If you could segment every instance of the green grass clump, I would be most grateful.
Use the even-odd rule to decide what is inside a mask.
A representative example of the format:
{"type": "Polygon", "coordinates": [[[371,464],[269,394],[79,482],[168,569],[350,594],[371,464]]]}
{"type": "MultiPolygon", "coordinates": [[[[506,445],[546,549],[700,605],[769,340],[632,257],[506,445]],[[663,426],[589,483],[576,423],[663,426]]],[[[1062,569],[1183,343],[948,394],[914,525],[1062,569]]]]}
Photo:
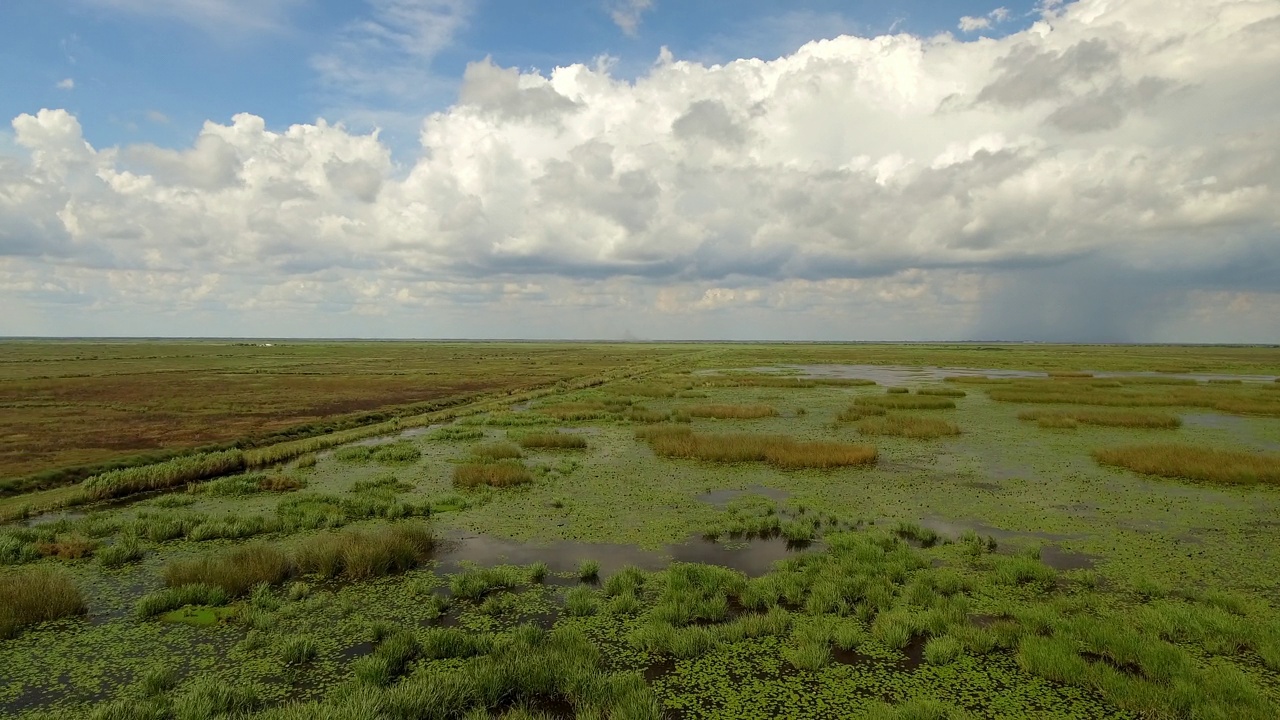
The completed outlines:
{"type": "Polygon", "coordinates": [[[108,499],[145,491],[164,489],[178,486],[236,472],[245,468],[245,456],[239,449],[183,456],[159,463],[110,471],[87,478],[81,486],[87,497],[94,500],[108,499]]]}
{"type": "Polygon", "coordinates": [[[580,435],[570,433],[552,432],[522,434],[517,440],[520,446],[527,449],[535,448],[548,449],[584,449],[588,446],[586,439],[580,435]]]}
{"type": "Polygon", "coordinates": [[[458,426],[449,426],[440,428],[431,434],[430,438],[434,440],[451,441],[460,441],[480,439],[484,437],[484,431],[476,427],[458,426]]]}
{"type": "Polygon", "coordinates": [[[306,487],[306,481],[299,477],[281,472],[274,473],[251,473],[216,479],[193,487],[196,492],[217,497],[238,497],[265,492],[285,492],[306,487]]]}
{"type": "Polygon", "coordinates": [[[452,577],[450,581],[450,590],[454,596],[475,601],[491,591],[513,588],[524,584],[529,581],[529,573],[518,567],[502,565],[488,568],[470,567],[452,577]]]}
{"type": "Polygon", "coordinates": [[[598,579],[600,568],[599,562],[595,560],[589,559],[581,562],[578,567],[578,576],[580,580],[587,581],[593,581],[598,579]]]}
{"type": "Polygon", "coordinates": [[[173,720],[206,720],[210,718],[231,717],[241,717],[257,708],[260,704],[260,699],[252,686],[234,684],[212,677],[198,679],[177,696],[173,708],[173,720]]]}
{"type": "Polygon", "coordinates": [[[663,422],[671,418],[671,413],[664,411],[651,409],[639,406],[631,406],[624,415],[624,418],[632,422],[643,423],[652,423],[663,422]]]}
{"type": "Polygon", "coordinates": [[[39,623],[84,614],[87,608],[79,587],[68,573],[44,567],[32,567],[0,572],[0,639],[15,637],[22,628],[39,623]]]}
{"type": "Polygon", "coordinates": [[[414,443],[407,441],[398,441],[392,443],[376,446],[370,457],[373,461],[385,464],[401,464],[415,462],[422,457],[421,449],[414,443]]]}
{"type": "Polygon", "coordinates": [[[1280,455],[1185,445],[1163,444],[1126,446],[1097,450],[1092,455],[1100,464],[1124,468],[1143,474],[1210,483],[1234,485],[1280,484],[1280,455]]]}
{"type": "Polygon", "coordinates": [[[922,395],[885,395],[881,396],[867,396],[859,397],[854,400],[854,406],[877,407],[887,409],[952,409],[956,407],[955,403],[951,398],[922,395]]]}
{"type": "Polygon", "coordinates": [[[285,640],[280,647],[281,659],[288,665],[300,665],[314,660],[318,654],[318,647],[314,639],[307,637],[293,637],[285,640]]]}
{"type": "Polygon", "coordinates": [[[501,488],[532,482],[533,476],[529,469],[521,463],[512,461],[469,463],[455,466],[453,472],[453,485],[461,489],[469,489],[484,485],[501,488]]]}
{"type": "Polygon", "coordinates": [[[905,437],[916,439],[932,439],[940,437],[960,435],[960,429],[956,424],[936,418],[896,415],[882,417],[872,417],[859,421],[857,428],[861,434],[872,435],[887,435],[905,437]]]}
{"type": "Polygon", "coordinates": [[[950,636],[930,638],[924,646],[923,655],[925,662],[934,665],[947,665],[957,659],[963,651],[962,643],[957,638],[950,636]]]}
{"type": "Polygon", "coordinates": [[[135,538],[125,537],[113,544],[99,548],[95,553],[95,557],[104,568],[111,569],[119,568],[129,564],[141,561],[145,553],[135,538]]]}
{"type": "Polygon", "coordinates": [[[931,547],[940,542],[942,538],[934,531],[912,522],[901,521],[896,524],[893,532],[900,537],[916,541],[920,543],[922,547],[931,547]]]}
{"type": "Polygon", "coordinates": [[[0,566],[22,564],[38,560],[41,555],[33,543],[24,538],[8,534],[0,534],[0,566]]]}
{"type": "Polygon", "coordinates": [[[915,394],[926,396],[935,396],[955,398],[962,398],[967,396],[966,392],[957,388],[937,387],[925,387],[917,390],[915,394]]]}
{"type": "Polygon", "coordinates": [[[231,599],[228,593],[222,588],[201,584],[189,584],[178,587],[168,588],[150,593],[141,598],[135,607],[136,614],[144,619],[162,615],[170,611],[190,605],[216,607],[226,605],[231,599]]]}
{"type": "Polygon", "coordinates": [[[894,395],[897,394],[906,394],[910,393],[909,388],[897,386],[893,387],[888,387],[886,390],[886,394],[894,395]]]}
{"type": "Polygon", "coordinates": [[[690,416],[698,418],[731,419],[755,419],[778,416],[778,411],[774,407],[766,405],[738,405],[716,404],[706,404],[688,407],[686,411],[690,416]]]}
{"type": "Polygon", "coordinates": [[[808,639],[800,641],[797,645],[784,648],[783,653],[785,659],[798,670],[807,671],[814,671],[820,669],[829,663],[831,656],[830,644],[823,639],[808,639]]]}
{"type": "Polygon", "coordinates": [[[596,593],[584,586],[579,586],[567,590],[564,595],[564,607],[566,614],[572,617],[581,617],[595,614],[599,605],[596,593]]]}

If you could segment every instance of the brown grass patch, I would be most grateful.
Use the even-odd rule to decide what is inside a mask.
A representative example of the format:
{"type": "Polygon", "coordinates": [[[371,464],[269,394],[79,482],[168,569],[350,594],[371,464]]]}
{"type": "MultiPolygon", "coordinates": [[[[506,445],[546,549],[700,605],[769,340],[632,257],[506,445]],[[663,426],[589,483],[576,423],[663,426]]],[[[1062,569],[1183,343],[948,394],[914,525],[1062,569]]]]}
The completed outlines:
{"type": "Polygon", "coordinates": [[[1078,421],[1072,417],[1065,415],[1049,414],[1040,416],[1036,420],[1039,427],[1049,429],[1076,429],[1079,425],[1078,421]]]}
{"type": "Polygon", "coordinates": [[[882,396],[869,396],[856,398],[854,402],[855,406],[861,406],[878,407],[888,409],[952,409],[956,407],[954,401],[948,398],[916,395],[884,395],[882,396]]]}
{"type": "Polygon", "coordinates": [[[687,412],[691,417],[723,419],[755,419],[778,416],[778,411],[774,407],[762,404],[748,405],[706,404],[693,406],[687,408],[687,412]]]}
{"type": "Polygon", "coordinates": [[[960,429],[956,424],[935,418],[895,415],[867,418],[859,422],[857,428],[860,433],[866,435],[885,435],[921,439],[929,439],[960,434],[960,429]]]}
{"type": "Polygon", "coordinates": [[[455,487],[467,489],[485,485],[493,487],[508,487],[531,482],[533,477],[529,469],[520,463],[511,461],[502,461],[491,463],[471,463],[455,466],[453,473],[453,483],[455,487]]]}
{"type": "Polygon", "coordinates": [[[1170,444],[1119,447],[1096,450],[1093,454],[1099,464],[1125,468],[1143,474],[1221,484],[1280,484],[1280,455],[1256,453],[1252,451],[1220,449],[1170,444]]]}
{"type": "Polygon", "coordinates": [[[38,543],[35,548],[41,555],[66,560],[82,559],[91,555],[98,546],[97,542],[80,535],[71,535],[64,537],[60,537],[53,541],[38,543]]]}
{"type": "Polygon", "coordinates": [[[1178,429],[1183,423],[1178,416],[1167,413],[1135,411],[1102,411],[1080,410],[1057,411],[1029,410],[1019,413],[1018,419],[1039,422],[1042,427],[1065,427],[1054,423],[1063,419],[1070,420],[1077,424],[1081,424],[1108,427],[1121,427],[1155,429],[1178,429]]]}
{"type": "Polygon", "coordinates": [[[627,420],[634,422],[649,423],[663,422],[670,418],[671,413],[637,406],[633,406],[627,410],[624,416],[627,420]]]}
{"type": "Polygon", "coordinates": [[[266,474],[261,477],[258,484],[261,489],[268,492],[285,492],[305,488],[307,484],[306,481],[297,476],[280,472],[266,474]]]}
{"type": "Polygon", "coordinates": [[[0,639],[13,637],[24,627],[46,621],[83,614],[86,610],[86,605],[79,589],[70,575],[64,571],[41,567],[34,567],[0,573],[0,639]]]}
{"type": "Polygon", "coordinates": [[[531,433],[520,436],[517,441],[522,448],[572,449],[584,449],[588,446],[586,439],[580,435],[556,432],[543,432],[539,433],[531,433]]]}
{"type": "Polygon", "coordinates": [[[767,462],[783,469],[826,468],[870,464],[875,462],[878,453],[873,446],[831,442],[802,442],[782,435],[748,434],[699,434],[686,427],[660,427],[640,430],[636,435],[647,440],[657,455],[664,457],[696,459],[715,462],[767,462]]]}

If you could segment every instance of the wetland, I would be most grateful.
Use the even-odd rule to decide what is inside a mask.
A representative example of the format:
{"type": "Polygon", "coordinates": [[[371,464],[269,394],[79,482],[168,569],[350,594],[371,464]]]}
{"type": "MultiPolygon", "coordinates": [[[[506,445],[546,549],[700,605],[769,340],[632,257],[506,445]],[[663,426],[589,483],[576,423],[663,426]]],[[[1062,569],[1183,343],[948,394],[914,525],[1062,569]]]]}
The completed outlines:
{"type": "Polygon", "coordinates": [[[24,345],[6,358],[5,474],[0,533],[0,716],[32,719],[392,718],[1199,718],[1280,717],[1280,382],[1280,348],[986,345],[309,344],[255,348],[157,343],[24,345]],[[99,442],[110,394],[129,421],[129,446],[99,442]],[[146,373],[182,376],[163,402],[131,394],[146,373]],[[234,418],[232,423],[181,421],[166,435],[141,431],[172,413],[234,418]],[[95,371],[102,382],[84,395],[87,430],[53,421],[75,416],[80,390],[95,371]],[[326,411],[323,390],[356,375],[367,394],[344,388],[326,411]],[[272,411],[260,414],[249,400],[258,392],[272,411]],[[324,383],[295,375],[334,372],[324,383]],[[218,375],[238,376],[216,392],[218,375]]]}

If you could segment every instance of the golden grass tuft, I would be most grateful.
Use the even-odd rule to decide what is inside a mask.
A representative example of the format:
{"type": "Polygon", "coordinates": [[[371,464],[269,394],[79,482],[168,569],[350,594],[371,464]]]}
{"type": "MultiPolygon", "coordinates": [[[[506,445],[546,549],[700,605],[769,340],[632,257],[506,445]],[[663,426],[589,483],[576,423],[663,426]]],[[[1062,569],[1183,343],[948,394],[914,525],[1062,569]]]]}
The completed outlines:
{"type": "Polygon", "coordinates": [[[1025,381],[987,390],[988,396],[994,401],[1035,404],[1093,405],[1104,407],[1202,407],[1233,414],[1280,417],[1280,396],[1260,391],[1257,386],[1227,384],[1203,385],[1174,378],[1140,377],[1132,379],[1119,378],[1115,381],[1082,383],[1055,380],[1025,381]]]}
{"type": "Polygon", "coordinates": [[[944,397],[936,397],[916,395],[885,395],[881,396],[868,396],[856,398],[854,402],[855,406],[878,407],[888,409],[952,409],[956,407],[955,402],[951,399],[944,397]]]}
{"type": "Polygon", "coordinates": [[[187,560],[174,561],[165,567],[164,574],[166,584],[171,587],[196,584],[202,584],[221,588],[232,596],[238,596],[246,593],[258,584],[277,584],[292,574],[292,563],[281,549],[271,545],[253,544],[215,555],[207,555],[187,560]]]}
{"type": "Polygon", "coordinates": [[[712,404],[705,404],[688,407],[687,412],[691,417],[723,419],[754,419],[778,416],[778,411],[774,407],[762,404],[746,405],[712,404]]]}
{"type": "Polygon", "coordinates": [[[584,449],[588,446],[586,439],[580,435],[560,432],[540,432],[538,433],[530,433],[520,436],[517,440],[520,446],[527,449],[534,448],[559,449],[584,449]]]}
{"type": "Polygon", "coordinates": [[[74,534],[65,536],[61,536],[51,541],[38,543],[35,548],[39,554],[46,557],[54,557],[65,560],[81,559],[92,555],[98,545],[97,542],[81,535],[74,534]]]}
{"type": "Polygon", "coordinates": [[[1109,427],[1122,427],[1152,429],[1178,429],[1182,423],[1180,417],[1168,413],[1135,411],[1065,410],[1061,411],[1030,410],[1019,413],[1018,418],[1022,420],[1036,421],[1043,427],[1068,427],[1064,424],[1054,424],[1063,421],[1072,421],[1071,427],[1080,424],[1109,427]]]}
{"type": "Polygon", "coordinates": [[[884,417],[872,417],[864,419],[858,423],[857,428],[860,433],[866,435],[882,435],[897,436],[918,439],[930,439],[961,434],[957,424],[934,418],[898,415],[889,415],[884,417]]]}
{"type": "Polygon", "coordinates": [[[883,407],[867,405],[852,405],[840,411],[836,416],[836,420],[840,422],[855,422],[868,417],[877,416],[882,416],[887,414],[887,410],[883,407]]]}
{"type": "Polygon", "coordinates": [[[87,609],[80,591],[73,579],[67,572],[44,567],[32,567],[0,573],[0,639],[13,637],[24,627],[46,621],[83,614],[87,609]]]}
{"type": "Polygon", "coordinates": [[[1124,468],[1143,474],[1221,484],[1249,485],[1258,484],[1280,484],[1280,455],[1234,450],[1171,444],[1152,444],[1119,447],[1096,450],[1092,455],[1100,464],[1124,468]]]}
{"type": "Polygon", "coordinates": [[[455,466],[453,473],[453,483],[455,487],[467,489],[485,485],[493,487],[508,487],[527,483],[533,480],[532,474],[528,468],[520,463],[512,461],[502,461],[490,463],[469,463],[455,466]]]}
{"type": "Polygon", "coordinates": [[[871,464],[876,461],[877,451],[873,446],[833,442],[801,442],[786,436],[759,434],[699,434],[686,427],[676,426],[658,426],[639,430],[637,436],[648,441],[656,454],[662,457],[685,458],[717,462],[767,462],[783,469],[824,468],[871,464]]]}

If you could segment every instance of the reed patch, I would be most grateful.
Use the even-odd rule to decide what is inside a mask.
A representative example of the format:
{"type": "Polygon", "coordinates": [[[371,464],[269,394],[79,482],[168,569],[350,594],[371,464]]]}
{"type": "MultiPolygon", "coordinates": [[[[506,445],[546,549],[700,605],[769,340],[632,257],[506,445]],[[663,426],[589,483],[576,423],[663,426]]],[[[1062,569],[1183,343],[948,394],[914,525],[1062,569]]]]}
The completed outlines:
{"type": "Polygon", "coordinates": [[[84,614],[87,608],[80,589],[67,571],[41,567],[32,567],[0,572],[0,639],[13,637],[25,627],[47,621],[84,614]]]}
{"type": "Polygon", "coordinates": [[[1280,455],[1241,450],[1234,450],[1174,444],[1151,444],[1118,447],[1095,450],[1093,456],[1100,464],[1128,469],[1143,474],[1211,483],[1233,485],[1280,484],[1280,455]]]}
{"type": "Polygon", "coordinates": [[[637,436],[646,440],[657,455],[662,457],[695,459],[716,462],[766,462],[782,469],[828,468],[874,464],[878,455],[874,446],[833,442],[802,442],[786,436],[757,434],[699,434],[686,427],[658,427],[641,430],[637,436]]]}
{"type": "Polygon", "coordinates": [[[727,419],[755,419],[778,416],[777,408],[764,404],[746,405],[704,404],[687,407],[686,411],[691,417],[700,418],[727,419]]]}
{"type": "Polygon", "coordinates": [[[861,434],[896,436],[917,439],[929,439],[959,435],[961,431],[958,425],[941,419],[896,414],[879,417],[869,417],[858,422],[856,427],[861,434]]]}

